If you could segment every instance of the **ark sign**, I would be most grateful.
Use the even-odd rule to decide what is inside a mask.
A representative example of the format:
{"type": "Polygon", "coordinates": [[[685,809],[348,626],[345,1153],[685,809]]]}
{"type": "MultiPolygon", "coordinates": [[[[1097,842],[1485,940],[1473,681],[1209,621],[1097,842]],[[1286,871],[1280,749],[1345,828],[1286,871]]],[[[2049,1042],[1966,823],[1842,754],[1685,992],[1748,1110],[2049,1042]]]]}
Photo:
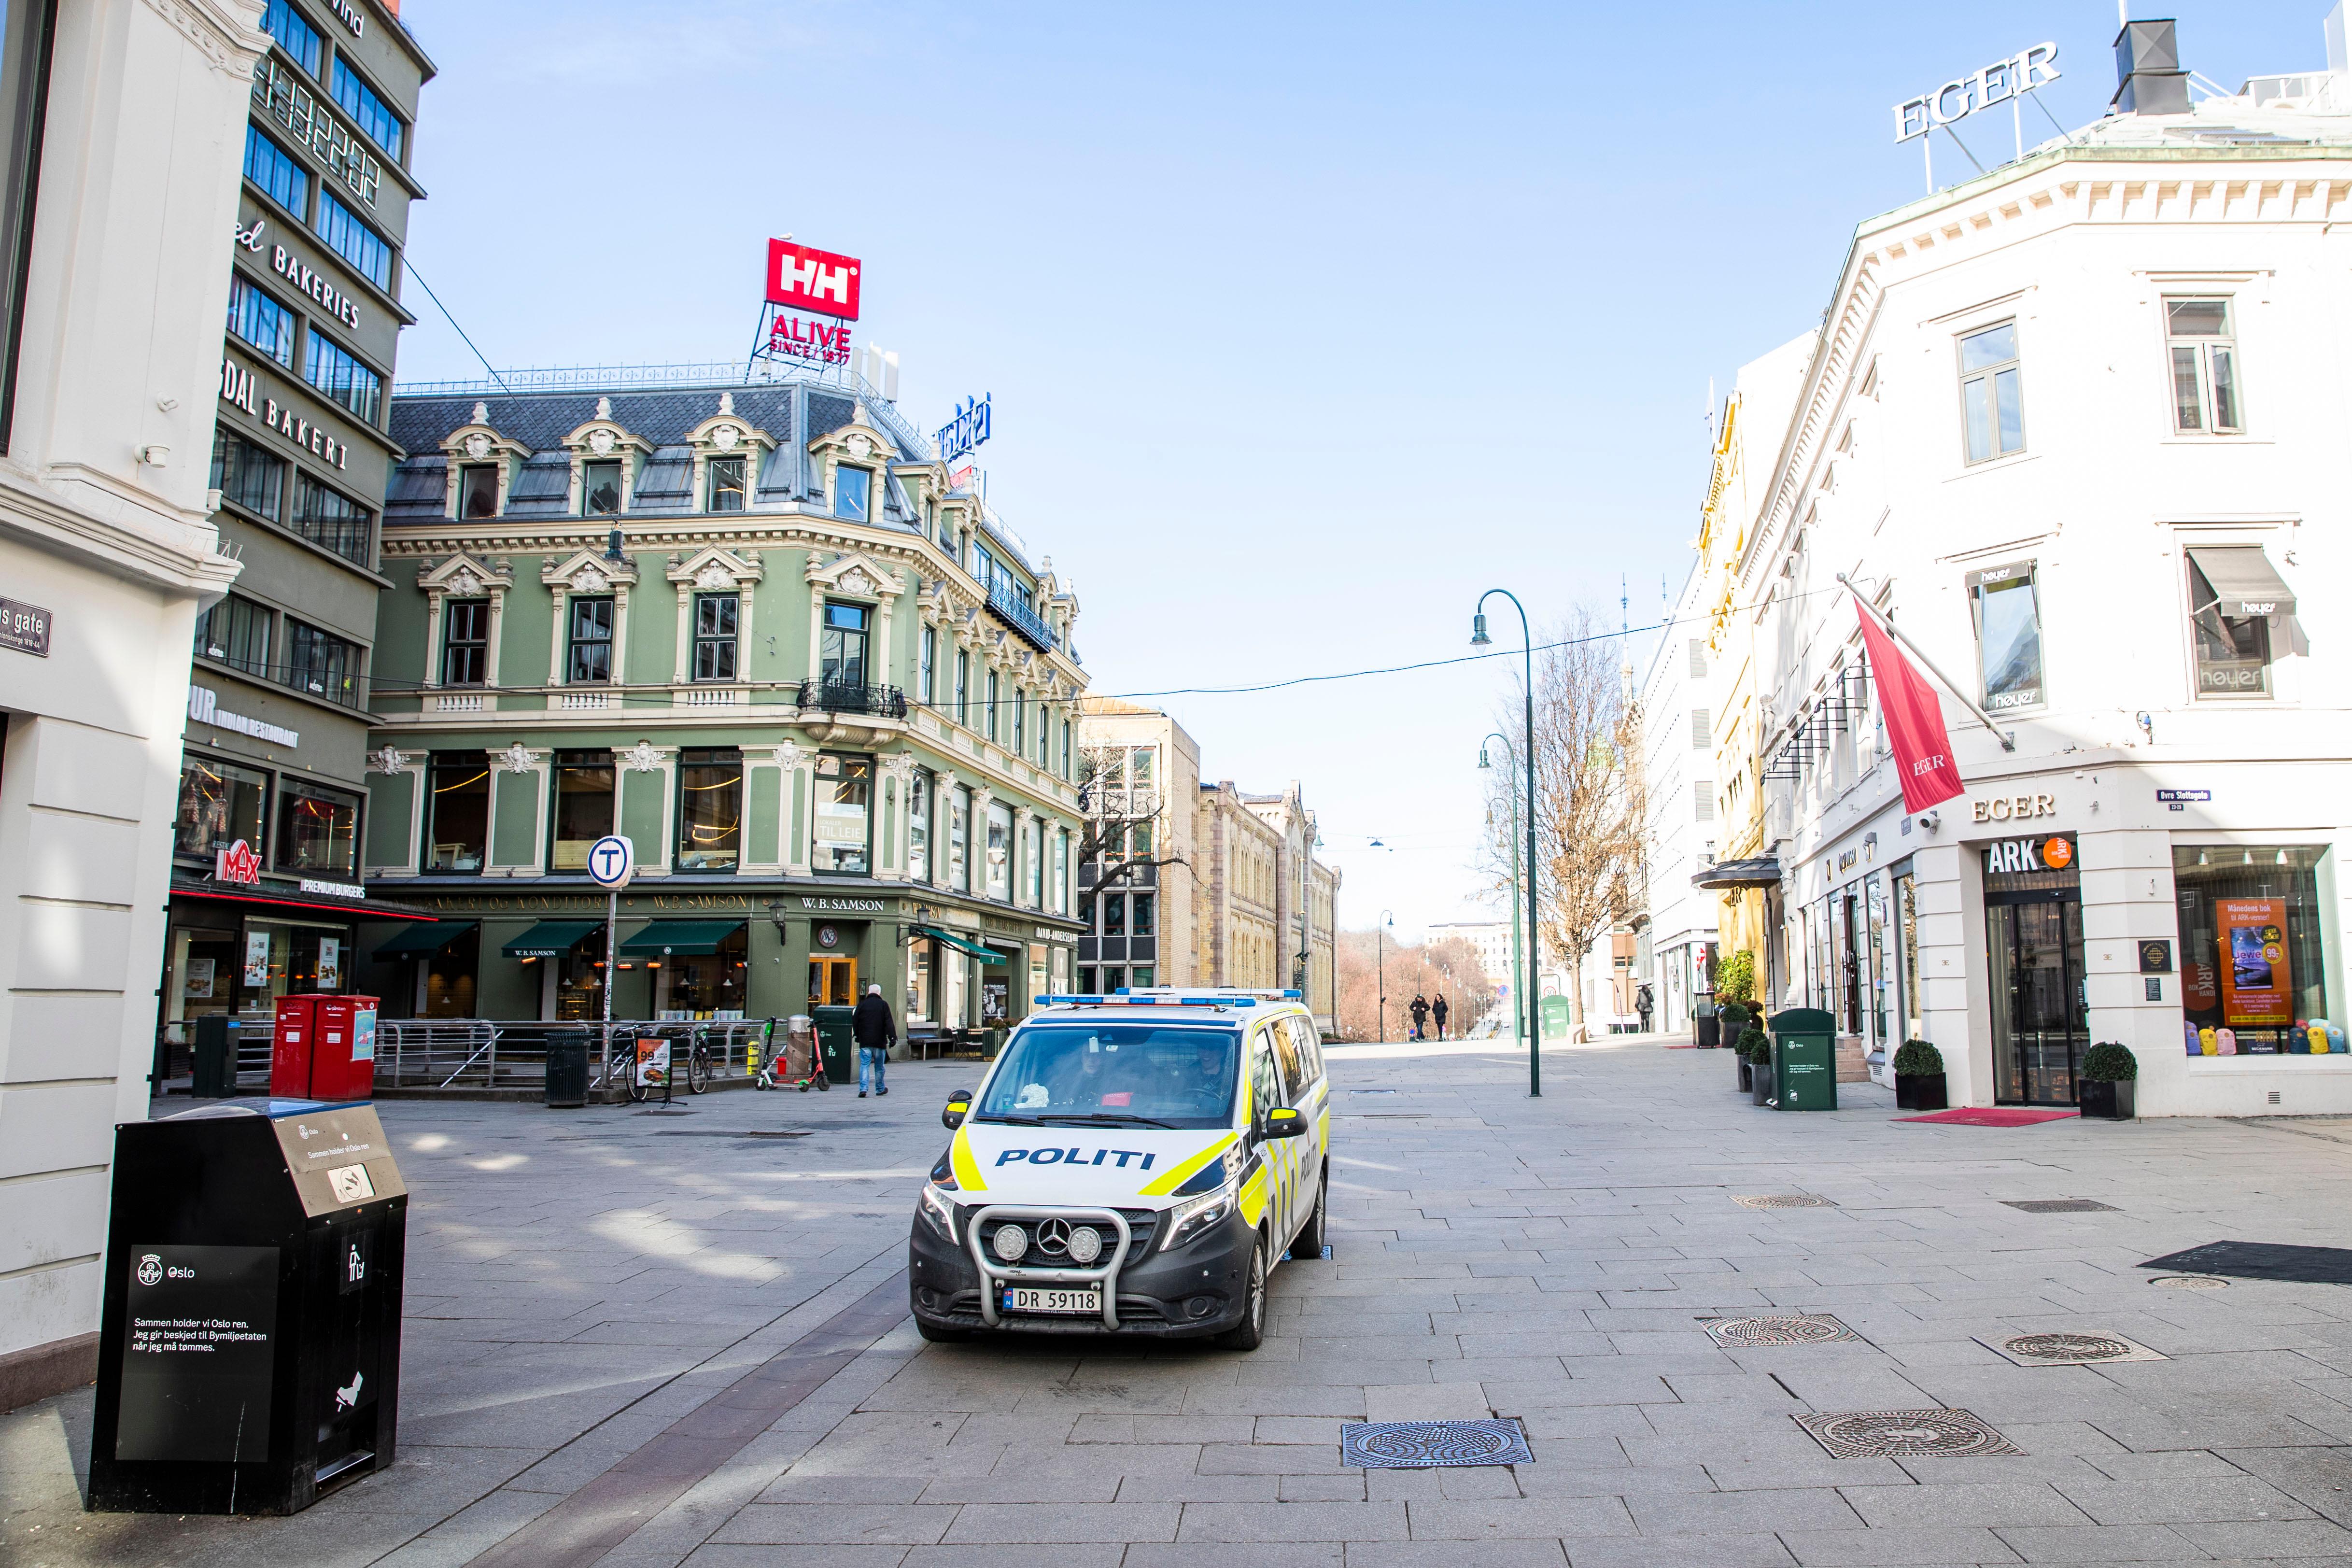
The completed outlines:
{"type": "Polygon", "coordinates": [[[2007,58],[1987,65],[1970,77],[1948,81],[1929,94],[1910,99],[1894,106],[1897,144],[1929,134],[1936,127],[1948,125],[2057,79],[2061,74],[2054,63],[2059,49],[2055,42],[2044,42],[2007,58]]]}

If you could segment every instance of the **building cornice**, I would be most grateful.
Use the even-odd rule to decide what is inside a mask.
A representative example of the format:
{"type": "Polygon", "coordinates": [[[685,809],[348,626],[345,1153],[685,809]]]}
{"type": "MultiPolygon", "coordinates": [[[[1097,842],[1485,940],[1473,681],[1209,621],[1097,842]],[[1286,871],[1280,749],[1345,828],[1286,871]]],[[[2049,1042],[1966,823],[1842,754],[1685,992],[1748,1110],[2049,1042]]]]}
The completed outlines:
{"type": "Polygon", "coordinates": [[[149,528],[180,531],[194,542],[212,532],[205,522],[161,514],[123,492],[111,478],[79,465],[52,465],[50,474],[69,476],[68,482],[108,497],[126,519],[144,511],[150,521],[146,529],[121,519],[101,516],[64,500],[47,486],[28,481],[21,469],[0,463],[0,533],[57,555],[77,559],[113,576],[146,586],[209,599],[224,595],[241,571],[239,562],[214,552],[176,547],[154,536],[149,528]]]}

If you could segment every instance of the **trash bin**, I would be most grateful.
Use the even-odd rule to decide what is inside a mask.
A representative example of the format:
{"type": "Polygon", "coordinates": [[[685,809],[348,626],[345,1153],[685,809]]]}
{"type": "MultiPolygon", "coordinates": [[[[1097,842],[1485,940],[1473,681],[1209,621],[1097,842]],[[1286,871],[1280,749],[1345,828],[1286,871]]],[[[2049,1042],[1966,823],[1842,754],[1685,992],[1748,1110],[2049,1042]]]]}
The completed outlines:
{"type": "Polygon", "coordinates": [[[236,1097],[237,1090],[236,1058],[240,1023],[224,1013],[203,1016],[197,1021],[192,1064],[192,1094],[197,1098],[221,1099],[236,1097]]]}
{"type": "Polygon", "coordinates": [[[1767,1020],[1772,1039],[1773,1102],[1780,1110],[1833,1110],[1837,1109],[1834,1057],[1835,1017],[1820,1009],[1786,1009],[1767,1020]]]}
{"type": "Polygon", "coordinates": [[[586,1105],[590,1069],[590,1042],[585,1033],[566,1033],[550,1036],[547,1039],[544,1097],[547,1106],[560,1108],[581,1108],[586,1105]]]}
{"type": "Polygon", "coordinates": [[[378,998],[369,996],[308,994],[282,995],[277,999],[271,1061],[270,1093],[276,1099],[352,1101],[372,1099],[378,998]]]}
{"type": "Polygon", "coordinates": [[[856,1064],[852,1024],[854,1008],[841,1005],[817,1005],[811,1010],[818,1043],[823,1054],[827,1076],[832,1083],[852,1084],[856,1081],[856,1064]]]}
{"type": "Polygon", "coordinates": [[[406,1191],[373,1109],[275,1100],[268,1108],[212,1106],[117,1129],[87,1506],[97,1511],[289,1514],[390,1463],[394,1456],[406,1191]]]}

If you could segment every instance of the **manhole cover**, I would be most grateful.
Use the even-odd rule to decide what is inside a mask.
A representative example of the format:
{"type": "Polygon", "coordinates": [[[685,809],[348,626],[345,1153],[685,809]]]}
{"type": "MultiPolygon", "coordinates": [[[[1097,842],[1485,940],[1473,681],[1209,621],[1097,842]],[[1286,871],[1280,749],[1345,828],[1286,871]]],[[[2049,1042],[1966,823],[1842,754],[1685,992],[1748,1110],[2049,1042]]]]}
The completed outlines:
{"type": "Polygon", "coordinates": [[[1387,1112],[1365,1112],[1360,1114],[1365,1119],[1428,1119],[1429,1113],[1387,1112]]]}
{"type": "Polygon", "coordinates": [[[1515,1418],[1436,1422],[1344,1423],[1342,1429],[1341,1459],[1345,1467],[1402,1468],[1499,1466],[1533,1462],[1523,1430],[1515,1418]]]}
{"type": "Polygon", "coordinates": [[[1701,1320],[1703,1325],[1718,1346],[1736,1347],[1816,1343],[1855,1340],[1860,1337],[1833,1315],[1811,1314],[1701,1320]]]}
{"type": "Polygon", "coordinates": [[[1959,1408],[1899,1411],[1823,1413],[1791,1416],[1835,1458],[1916,1458],[2016,1455],[2022,1452],[1979,1417],[1959,1408]]]}
{"type": "Polygon", "coordinates": [[[2158,1361],[2169,1359],[2128,1339],[2110,1334],[2053,1332],[2014,1336],[1999,1342],[1981,1338],[1978,1341],[2018,1365],[2074,1365],[2137,1361],[2158,1361]]]}
{"type": "Polygon", "coordinates": [[[2186,1275],[2168,1275],[2153,1278],[2148,1282],[2153,1286],[2181,1289],[2205,1290],[2227,1289],[2228,1280],[2206,1276],[2186,1275]]]}
{"type": "Polygon", "coordinates": [[[1811,1194],[1735,1195],[1733,1201],[1742,1206],[1752,1209],[1822,1208],[1837,1206],[1832,1200],[1811,1194]]]}
{"type": "Polygon", "coordinates": [[[2045,1200],[2002,1200],[2004,1205],[2023,1212],[2038,1214],[2109,1212],[2118,1212],[2111,1205],[2087,1199],[2049,1199],[2045,1200]]]}
{"type": "Polygon", "coordinates": [[[1377,1089],[1356,1089],[1349,1090],[1350,1094],[1363,1096],[1393,1096],[1399,1092],[1393,1089],[1381,1088],[1377,1089]]]}

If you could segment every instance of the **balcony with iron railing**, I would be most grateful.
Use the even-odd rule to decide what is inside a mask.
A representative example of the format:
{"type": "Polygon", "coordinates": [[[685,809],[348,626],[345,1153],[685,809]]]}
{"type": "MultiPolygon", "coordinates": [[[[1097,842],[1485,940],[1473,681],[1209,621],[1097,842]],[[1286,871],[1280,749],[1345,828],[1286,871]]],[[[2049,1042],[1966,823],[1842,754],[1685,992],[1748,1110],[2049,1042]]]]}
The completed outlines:
{"type": "Polygon", "coordinates": [[[899,720],[907,718],[908,705],[904,691],[897,687],[845,683],[813,678],[800,683],[798,703],[803,710],[856,714],[899,720]]]}
{"type": "Polygon", "coordinates": [[[990,610],[1026,640],[1041,650],[1050,652],[1059,648],[1060,639],[1050,625],[1001,583],[992,583],[989,587],[987,603],[990,610]]]}

